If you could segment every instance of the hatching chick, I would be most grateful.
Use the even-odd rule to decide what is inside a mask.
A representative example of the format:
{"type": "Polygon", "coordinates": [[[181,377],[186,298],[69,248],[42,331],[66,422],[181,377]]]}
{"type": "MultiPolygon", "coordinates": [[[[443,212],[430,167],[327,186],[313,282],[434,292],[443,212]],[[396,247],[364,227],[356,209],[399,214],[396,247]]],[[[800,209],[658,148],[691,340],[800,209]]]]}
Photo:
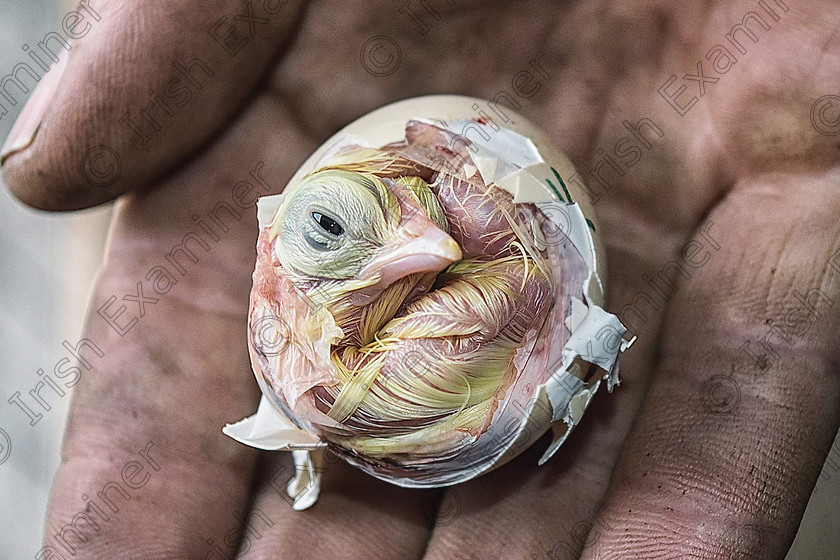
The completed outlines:
{"type": "Polygon", "coordinates": [[[470,208],[480,215],[470,216],[467,207],[477,194],[459,183],[442,192],[440,177],[430,186],[422,177],[410,175],[413,167],[398,158],[375,153],[366,159],[357,157],[352,170],[333,167],[314,172],[284,196],[269,228],[260,235],[251,325],[259,325],[265,312],[276,313],[291,327],[289,346],[273,355],[256,345],[257,378],[270,387],[274,402],[283,410],[296,411],[328,442],[363,453],[370,459],[412,452],[419,461],[454,447],[457,440],[484,432],[501,397],[523,364],[517,362],[518,350],[533,341],[550,306],[550,284],[542,269],[512,233],[504,198],[487,196],[470,208]],[[454,222],[460,240],[475,239],[467,259],[449,230],[454,222]],[[315,312],[301,311],[299,300],[287,295],[302,294],[315,312]]]}

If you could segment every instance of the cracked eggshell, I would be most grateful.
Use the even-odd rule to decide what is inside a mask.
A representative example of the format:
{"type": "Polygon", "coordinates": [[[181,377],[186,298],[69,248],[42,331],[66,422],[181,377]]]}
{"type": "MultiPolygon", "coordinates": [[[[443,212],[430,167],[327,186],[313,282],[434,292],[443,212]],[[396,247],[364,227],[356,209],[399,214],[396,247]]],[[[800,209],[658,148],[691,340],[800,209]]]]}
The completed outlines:
{"type": "MultiPolygon", "coordinates": [[[[336,133],[307,158],[290,180],[285,192],[295,188],[303,178],[321,166],[324,159],[346,144],[357,143],[377,147],[404,139],[407,121],[434,119],[439,126],[442,120],[449,130],[488,147],[498,141],[495,153],[505,156],[498,159],[474,157],[478,172],[496,177],[492,182],[511,193],[515,202],[533,203],[549,217],[557,211],[567,220],[568,236],[589,269],[581,299],[573,298],[564,322],[571,332],[568,342],[551,366],[557,366],[550,380],[533,391],[534,397],[523,406],[521,413],[527,417],[502,451],[490,460],[481,462],[473,468],[433,482],[404,478],[379,476],[347,456],[342,457],[378,477],[405,487],[444,486],[463,482],[504,464],[534,443],[551,427],[554,433],[554,440],[539,462],[544,463],[558,449],[585,411],[603,379],[607,380],[610,391],[617,382],[617,355],[630,344],[621,339],[625,331],[617,317],[603,311],[606,275],[605,253],[600,237],[600,228],[582,178],[566,155],[559,151],[545,132],[511,109],[478,98],[450,95],[434,95],[405,100],[381,108],[359,118],[336,133]],[[585,345],[605,326],[611,327],[622,341],[600,355],[589,356],[585,345]],[[471,121],[486,125],[488,117],[494,124],[523,136],[517,145],[506,144],[501,133],[495,140],[489,128],[490,141],[483,143],[480,129],[466,127],[471,121]],[[553,190],[548,178],[562,178],[565,195],[575,204],[558,204],[556,183],[553,190]],[[520,165],[507,166],[504,172],[498,169],[510,163],[511,152],[514,160],[521,154],[520,165]],[[590,375],[595,363],[604,370],[590,375]]],[[[271,447],[264,447],[242,430],[235,434],[229,425],[225,433],[244,443],[264,448],[310,450],[318,439],[308,442],[309,448],[292,443],[284,444],[285,436],[261,432],[261,437],[273,438],[271,447]]],[[[279,196],[260,199],[259,216],[261,225],[271,221],[279,203],[279,196]]],[[[246,426],[247,419],[236,425],[246,426]]]]}

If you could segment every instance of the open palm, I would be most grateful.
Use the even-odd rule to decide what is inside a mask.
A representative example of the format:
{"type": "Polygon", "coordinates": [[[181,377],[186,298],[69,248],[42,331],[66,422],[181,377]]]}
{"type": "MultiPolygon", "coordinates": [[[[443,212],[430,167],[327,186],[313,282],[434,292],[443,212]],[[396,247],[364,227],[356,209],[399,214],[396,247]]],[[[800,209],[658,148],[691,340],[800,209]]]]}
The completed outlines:
{"type": "Polygon", "coordinates": [[[49,71],[7,144],[3,170],[6,183],[23,202],[54,211],[87,207],[118,198],[106,259],[90,303],[81,379],[76,390],[48,517],[44,558],[233,558],[238,550],[249,558],[681,558],[784,558],[840,420],[836,302],[840,297],[840,206],[836,109],[827,95],[840,93],[840,14],[830,3],[728,2],[461,2],[400,3],[188,0],[180,2],[108,3],[85,14],[92,27],[71,49],[65,69],[49,71]],[[575,163],[590,190],[608,252],[608,309],[620,315],[639,339],[622,358],[622,386],[612,395],[601,394],[569,440],[548,465],[536,467],[543,443],[492,474],[445,491],[412,491],[385,484],[339,462],[327,465],[320,501],[307,512],[293,512],[283,489],[293,470],[287,454],[261,454],[221,435],[220,427],[252,413],[259,397],[247,356],[245,325],[256,234],[255,197],[280,191],[308,154],[342,125],[390,101],[431,93],[458,93],[496,100],[542,126],[575,163]]]}

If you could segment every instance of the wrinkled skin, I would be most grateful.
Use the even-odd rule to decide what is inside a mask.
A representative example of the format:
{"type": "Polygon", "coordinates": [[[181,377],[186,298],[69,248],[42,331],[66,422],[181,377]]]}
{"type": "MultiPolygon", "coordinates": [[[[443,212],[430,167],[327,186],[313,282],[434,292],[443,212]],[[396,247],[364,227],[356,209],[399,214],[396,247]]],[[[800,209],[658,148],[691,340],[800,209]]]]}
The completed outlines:
{"type": "MultiPolygon", "coordinates": [[[[790,345],[775,334],[768,339],[778,353],[763,372],[738,348],[749,339],[756,343],[798,303],[791,294],[816,287],[840,302],[838,272],[825,263],[840,245],[838,138],[816,133],[808,117],[814,99],[840,91],[840,14],[832,1],[795,2],[729,71],[720,76],[703,56],[749,10],[760,10],[755,2],[482,2],[434,3],[441,17],[424,36],[394,2],[313,2],[299,11],[291,2],[267,24],[256,24],[251,42],[232,60],[206,32],[219,18],[245,11],[240,1],[110,2],[99,9],[103,18],[74,49],[34,144],[5,160],[4,179],[21,201],[49,210],[84,208],[119,196],[107,258],[94,292],[86,334],[105,351],[77,386],[48,516],[47,541],[84,506],[79,495],[103,487],[150,440],[161,470],[81,546],[75,558],[210,558],[209,538],[231,554],[239,525],[230,512],[258,508],[274,523],[243,541],[250,558],[588,558],[782,558],[792,540],[840,419],[836,304],[819,303],[820,316],[790,345]],[[276,193],[311,152],[341,125],[392,100],[428,93],[463,93],[483,97],[511,88],[511,80],[540,50],[547,75],[534,97],[518,99],[526,116],[544,127],[581,170],[587,170],[626,133],[621,121],[650,118],[666,133],[602,195],[596,206],[609,261],[608,309],[617,311],[648,287],[642,275],[655,275],[711,219],[710,259],[663,305],[635,323],[639,341],[623,356],[621,388],[613,395],[600,394],[580,427],[547,466],[535,468],[543,443],[492,475],[455,488],[458,500],[446,496],[438,524],[430,513],[436,495],[389,486],[340,463],[327,469],[320,502],[307,513],[294,512],[270,482],[291,460],[286,454],[262,454],[222,436],[220,426],[253,412],[259,394],[250,372],[244,330],[257,227],[250,209],[178,281],[124,338],[117,335],[95,312],[113,294],[135,293],[137,282],[195,225],[189,215],[208,211],[262,159],[264,178],[276,193]],[[145,147],[117,121],[127,109],[135,115],[175,74],[171,62],[198,56],[217,70],[199,96],[167,118],[145,147]],[[694,74],[701,57],[705,75],[719,78],[682,118],[656,92],[670,75],[694,74]],[[122,176],[107,188],[92,187],[79,178],[79,163],[87,148],[107,143],[122,156],[122,176]],[[368,37],[384,33],[402,45],[402,66],[389,77],[373,77],[361,67],[358,54],[368,37]],[[727,375],[739,386],[740,400],[730,414],[713,414],[703,407],[704,384],[714,375],[727,375]]],[[[683,102],[700,93],[696,82],[687,81],[683,102]]],[[[139,310],[127,300],[126,321],[139,310]]]]}

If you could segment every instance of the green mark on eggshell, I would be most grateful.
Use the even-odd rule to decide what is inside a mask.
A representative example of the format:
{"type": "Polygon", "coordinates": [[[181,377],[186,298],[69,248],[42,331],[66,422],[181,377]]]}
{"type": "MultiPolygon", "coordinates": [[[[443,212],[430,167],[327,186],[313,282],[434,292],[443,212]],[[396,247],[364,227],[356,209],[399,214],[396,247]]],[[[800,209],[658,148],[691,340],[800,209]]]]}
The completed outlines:
{"type": "MultiPolygon", "coordinates": [[[[550,179],[545,179],[551,189],[561,202],[568,204],[572,204],[574,203],[565,183],[556,169],[551,165],[551,169],[557,180],[560,184],[566,196],[566,200],[561,194],[554,184],[552,183],[550,179]]],[[[587,225],[591,228],[594,233],[595,227],[591,219],[585,218],[587,225]]]]}

